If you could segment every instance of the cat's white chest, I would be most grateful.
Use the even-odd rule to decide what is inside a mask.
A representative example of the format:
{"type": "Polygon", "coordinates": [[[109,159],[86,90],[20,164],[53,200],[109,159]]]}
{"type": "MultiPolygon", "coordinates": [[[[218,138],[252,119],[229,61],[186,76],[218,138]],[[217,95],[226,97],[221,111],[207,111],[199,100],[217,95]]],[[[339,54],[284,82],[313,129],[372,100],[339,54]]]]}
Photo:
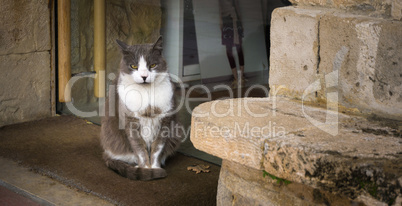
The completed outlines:
{"type": "Polygon", "coordinates": [[[118,86],[118,91],[120,99],[123,103],[123,104],[129,111],[134,113],[137,117],[143,112],[150,106],[154,108],[158,108],[162,113],[166,113],[172,109],[172,105],[173,89],[170,84],[170,80],[166,77],[159,82],[144,85],[131,82],[122,75],[122,80],[118,86]]]}

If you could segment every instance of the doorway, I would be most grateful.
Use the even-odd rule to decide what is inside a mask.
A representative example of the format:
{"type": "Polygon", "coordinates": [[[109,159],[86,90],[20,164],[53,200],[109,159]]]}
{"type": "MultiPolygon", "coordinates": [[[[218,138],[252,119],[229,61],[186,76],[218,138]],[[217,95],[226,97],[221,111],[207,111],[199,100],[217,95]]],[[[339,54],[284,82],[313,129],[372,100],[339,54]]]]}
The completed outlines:
{"type": "MultiPolygon", "coordinates": [[[[152,31],[150,35],[144,35],[143,43],[151,42],[162,33],[164,40],[164,55],[169,66],[169,72],[186,83],[186,92],[193,86],[203,87],[208,90],[192,90],[191,94],[187,93],[182,97],[178,92],[176,98],[204,98],[210,91],[212,100],[230,97],[226,91],[214,91],[215,85],[230,83],[230,68],[224,47],[221,43],[221,34],[219,24],[219,6],[215,0],[167,0],[158,5],[144,5],[152,10],[159,9],[163,12],[161,16],[161,29],[152,31]]],[[[100,115],[102,111],[103,99],[95,97],[93,93],[94,77],[92,62],[93,58],[93,42],[90,37],[94,34],[89,25],[92,25],[90,12],[94,5],[89,1],[72,0],[72,33],[72,74],[77,80],[72,89],[73,102],[69,103],[58,103],[57,108],[59,113],[72,114],[87,119],[89,123],[100,124],[100,115]]],[[[253,1],[239,0],[243,17],[245,31],[244,38],[244,48],[246,67],[246,75],[250,75],[248,86],[260,84],[268,87],[268,60],[269,48],[265,46],[269,41],[269,36],[264,28],[269,27],[271,8],[282,6],[281,0],[257,0],[253,1]]],[[[146,20],[148,16],[139,17],[135,16],[123,5],[108,2],[109,12],[107,13],[108,25],[108,35],[124,40],[131,44],[137,43],[130,40],[138,29],[132,22],[146,20]]],[[[113,70],[108,70],[106,75],[108,84],[116,77],[117,66],[121,57],[118,49],[113,42],[109,42],[111,46],[107,48],[109,67],[113,67],[113,70]]],[[[195,149],[188,138],[179,151],[185,154],[219,164],[220,160],[195,149]]],[[[188,136],[191,119],[191,110],[204,101],[194,101],[189,104],[189,111],[184,107],[180,111],[179,118],[184,123],[188,136]]],[[[249,92],[255,97],[263,97],[269,94],[258,92],[249,92]]],[[[233,98],[243,97],[243,91],[233,98]]]]}

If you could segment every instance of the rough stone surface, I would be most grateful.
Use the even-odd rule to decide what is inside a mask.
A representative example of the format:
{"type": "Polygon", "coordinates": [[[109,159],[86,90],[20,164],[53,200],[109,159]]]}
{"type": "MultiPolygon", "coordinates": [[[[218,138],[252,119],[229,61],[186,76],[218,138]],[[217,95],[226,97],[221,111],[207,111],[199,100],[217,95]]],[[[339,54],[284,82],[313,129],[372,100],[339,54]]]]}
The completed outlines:
{"type": "Polygon", "coordinates": [[[263,143],[265,139],[270,137],[284,134],[289,130],[295,130],[306,126],[301,117],[280,114],[271,109],[276,102],[272,102],[271,99],[261,98],[249,98],[245,99],[218,100],[211,103],[205,103],[198,106],[193,110],[191,125],[191,140],[196,148],[221,158],[226,159],[257,169],[262,169],[263,156],[262,154],[264,150],[263,143]],[[290,128],[283,128],[284,124],[290,128]],[[290,126],[288,122],[295,123],[290,126]],[[204,118],[204,114],[207,114],[204,118]]]}
{"type": "Polygon", "coordinates": [[[35,1],[26,1],[0,0],[0,13],[2,13],[0,20],[1,24],[0,29],[0,70],[2,74],[0,77],[0,126],[47,117],[51,115],[50,82],[51,77],[50,74],[51,69],[50,60],[51,39],[50,24],[50,12],[48,6],[48,1],[43,0],[35,1]]]}
{"type": "MultiPolygon", "coordinates": [[[[392,21],[362,17],[351,16],[347,16],[343,14],[324,15],[320,21],[320,72],[321,78],[326,84],[327,80],[325,76],[335,71],[339,71],[338,75],[337,90],[339,93],[340,104],[349,108],[356,107],[364,113],[373,113],[395,119],[402,120],[402,40],[399,38],[402,34],[402,22],[392,21]],[[337,32],[333,32],[331,28],[337,28],[337,32]]],[[[326,97],[326,89],[321,89],[320,93],[326,97]]]]}
{"type": "Polygon", "coordinates": [[[350,200],[344,196],[331,194],[330,192],[324,192],[305,185],[294,182],[289,184],[275,180],[268,176],[264,176],[262,171],[250,168],[227,160],[223,160],[220,175],[218,186],[217,203],[218,206],[235,205],[287,205],[326,205],[350,205],[358,202],[350,200]]]}
{"type": "Polygon", "coordinates": [[[50,56],[49,52],[34,52],[36,53],[22,54],[13,54],[2,56],[0,56],[0,66],[2,74],[0,84],[0,126],[26,121],[34,120],[50,116],[51,115],[50,86],[50,56]]]}
{"type": "Polygon", "coordinates": [[[272,35],[271,64],[270,76],[271,94],[276,95],[282,95],[306,101],[339,103],[339,106],[347,110],[353,110],[358,113],[373,114],[394,119],[402,120],[402,79],[400,67],[402,63],[402,41],[398,38],[402,33],[402,22],[346,13],[337,10],[288,7],[277,9],[273,14],[273,20],[272,24],[275,31],[272,35]],[[304,38],[293,33],[311,34],[310,38],[304,38]],[[310,65],[316,65],[315,72],[309,71],[310,65]],[[298,22],[289,22],[284,19],[294,19],[298,22]],[[302,46],[297,46],[297,42],[304,42],[302,46]],[[307,56],[297,54],[297,53],[310,54],[307,56]],[[297,28],[296,24],[303,25],[297,28]]]}
{"type": "Polygon", "coordinates": [[[392,1],[391,16],[396,20],[402,20],[402,1],[398,0],[394,0],[392,1]]]}
{"type": "Polygon", "coordinates": [[[361,195],[368,193],[374,196],[385,203],[393,202],[401,193],[401,187],[396,181],[396,177],[402,177],[402,171],[400,167],[402,159],[400,153],[402,148],[400,140],[400,137],[396,138],[392,134],[386,135],[378,135],[370,133],[372,132],[387,132],[381,129],[365,131],[368,128],[350,128],[346,127],[341,129],[339,134],[335,136],[330,135],[318,129],[312,129],[305,131],[301,131],[296,134],[290,134],[283,137],[268,139],[265,143],[265,156],[264,167],[266,171],[284,178],[309,185],[326,190],[346,195],[353,199],[357,198],[361,195]]]}
{"type": "Polygon", "coordinates": [[[271,32],[271,42],[270,65],[270,73],[271,75],[269,79],[272,91],[277,91],[281,85],[284,87],[280,89],[281,94],[285,94],[289,96],[302,96],[305,89],[313,82],[319,78],[317,72],[319,60],[318,57],[319,42],[318,35],[319,17],[325,13],[321,10],[307,10],[291,8],[274,10],[272,17],[271,32]],[[289,84],[283,85],[285,83],[289,84]]]}
{"type": "Polygon", "coordinates": [[[367,15],[379,17],[392,18],[397,20],[401,20],[401,4],[400,0],[338,0],[334,1],[314,0],[290,0],[294,5],[303,6],[317,6],[330,8],[334,8],[346,10],[349,12],[354,12],[363,13],[367,15]]]}
{"type": "Polygon", "coordinates": [[[48,7],[48,0],[42,0],[35,1],[25,0],[18,1],[8,0],[0,0],[0,11],[1,15],[0,20],[1,24],[0,29],[0,55],[13,54],[20,53],[18,54],[49,50],[51,47],[50,28],[50,13],[48,7]]]}
{"type": "Polygon", "coordinates": [[[306,185],[320,190],[343,195],[351,199],[362,201],[368,204],[378,201],[385,203],[393,202],[401,193],[401,186],[397,179],[402,177],[402,171],[401,167],[402,159],[401,122],[389,120],[368,120],[363,117],[345,115],[341,113],[305,105],[288,99],[270,97],[272,98],[254,98],[222,100],[202,104],[193,110],[191,140],[196,148],[226,160],[234,162],[256,170],[265,170],[275,176],[306,185]]]}

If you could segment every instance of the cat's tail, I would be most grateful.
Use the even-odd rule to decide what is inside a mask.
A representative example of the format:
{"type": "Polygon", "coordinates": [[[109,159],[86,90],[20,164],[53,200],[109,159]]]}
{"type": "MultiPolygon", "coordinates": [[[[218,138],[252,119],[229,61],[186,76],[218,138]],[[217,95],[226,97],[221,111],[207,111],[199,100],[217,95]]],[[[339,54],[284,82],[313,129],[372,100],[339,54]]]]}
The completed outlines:
{"type": "Polygon", "coordinates": [[[133,180],[141,180],[145,181],[150,180],[163,178],[167,176],[167,174],[165,170],[161,168],[148,168],[136,167],[129,164],[120,160],[118,160],[112,159],[108,157],[104,157],[107,166],[111,169],[115,171],[122,176],[126,177],[133,180]]]}

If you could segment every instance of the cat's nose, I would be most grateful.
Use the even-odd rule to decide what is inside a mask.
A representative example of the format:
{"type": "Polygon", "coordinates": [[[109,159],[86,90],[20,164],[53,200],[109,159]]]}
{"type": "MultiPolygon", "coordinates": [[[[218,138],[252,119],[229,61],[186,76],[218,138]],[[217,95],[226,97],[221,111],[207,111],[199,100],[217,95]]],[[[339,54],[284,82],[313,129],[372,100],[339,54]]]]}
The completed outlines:
{"type": "Polygon", "coordinates": [[[144,81],[145,83],[147,76],[142,76],[142,78],[144,81]]]}

